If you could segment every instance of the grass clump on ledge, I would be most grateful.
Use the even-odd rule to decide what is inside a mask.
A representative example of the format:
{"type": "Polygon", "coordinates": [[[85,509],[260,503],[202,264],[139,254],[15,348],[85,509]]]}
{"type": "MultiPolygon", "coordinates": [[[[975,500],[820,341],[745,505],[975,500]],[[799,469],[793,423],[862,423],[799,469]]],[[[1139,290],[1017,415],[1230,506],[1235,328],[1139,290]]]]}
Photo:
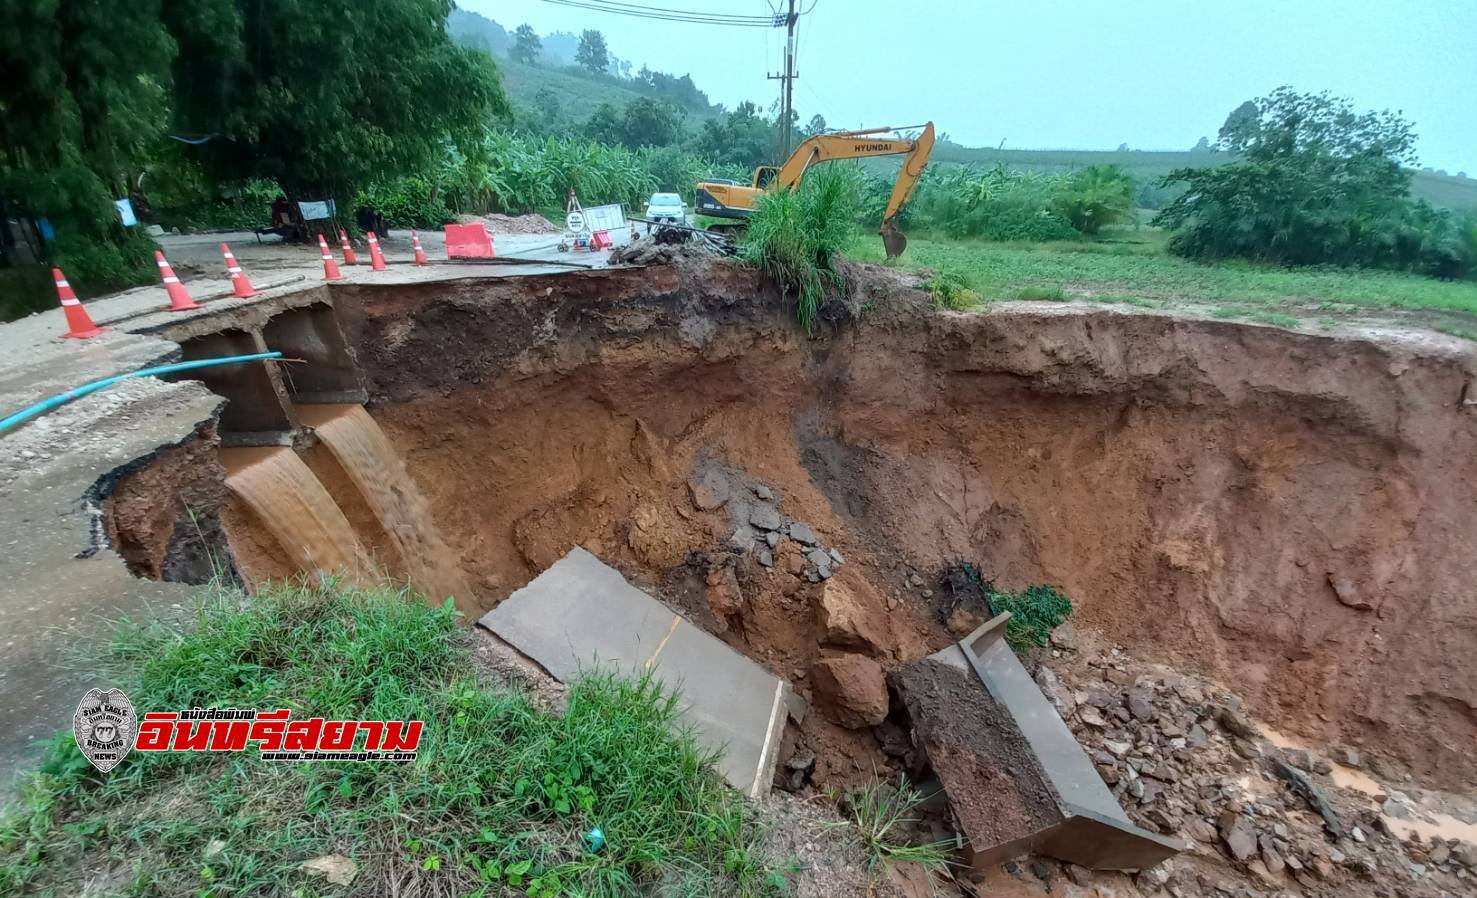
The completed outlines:
{"type": "Polygon", "coordinates": [[[191,896],[276,895],[451,895],[616,896],[669,888],[680,894],[766,895],[784,888],[755,850],[756,826],[742,798],[722,782],[708,756],[678,724],[677,700],[652,680],[595,674],[571,686],[563,715],[536,708],[520,694],[492,691],[479,684],[455,610],[387,589],[361,589],[329,580],[272,588],[251,599],[224,590],[207,597],[189,627],[123,624],[113,642],[108,679],[130,696],[139,712],[197,707],[290,708],[295,718],[424,720],[418,760],[409,763],[351,762],[271,763],[252,750],[236,754],[132,753],[110,774],[100,775],[83,759],[69,731],[53,740],[41,769],[21,786],[20,801],[0,811],[0,894],[79,894],[85,882],[105,893],[191,896]],[[330,855],[346,855],[357,868],[350,884],[336,886],[302,869],[303,862],[330,855]],[[597,826],[605,835],[603,850],[587,850],[584,835],[597,826]]]}
{"type": "Polygon", "coordinates": [[[972,311],[982,305],[982,299],[977,291],[970,287],[966,279],[955,272],[939,272],[920,286],[932,296],[932,304],[935,309],[962,312],[972,311]]]}
{"type": "Polygon", "coordinates": [[[786,296],[794,294],[797,320],[810,334],[827,288],[843,286],[843,280],[835,265],[836,256],[852,241],[852,222],[856,217],[859,198],[856,181],[837,168],[819,168],[808,175],[798,190],[781,190],[761,196],[737,252],[742,261],[756,266],[775,279],[786,296]]]}

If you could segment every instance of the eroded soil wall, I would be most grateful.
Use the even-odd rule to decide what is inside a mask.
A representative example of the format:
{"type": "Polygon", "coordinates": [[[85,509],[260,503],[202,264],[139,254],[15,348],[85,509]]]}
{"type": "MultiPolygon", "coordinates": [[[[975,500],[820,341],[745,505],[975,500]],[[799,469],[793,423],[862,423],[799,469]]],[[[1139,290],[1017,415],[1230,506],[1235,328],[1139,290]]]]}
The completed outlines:
{"type": "MultiPolygon", "coordinates": [[[[854,301],[860,320],[824,324],[813,340],[795,329],[781,300],[746,272],[719,266],[688,271],[676,267],[409,287],[339,287],[334,302],[370,389],[372,412],[400,449],[487,607],[580,543],[711,625],[702,577],[733,531],[724,512],[695,509],[687,482],[700,458],[724,462],[773,487],[785,515],[808,523],[846,555],[849,586],[888,602],[889,662],[915,657],[948,641],[930,602],[903,584],[910,567],[932,579],[948,563],[975,561],[1005,587],[1054,582],[1076,600],[1080,619],[1144,656],[1204,671],[1234,685],[1281,729],[1328,742],[1346,741],[1393,754],[1438,783],[1477,774],[1476,595],[1469,584],[1477,501],[1477,429],[1467,397],[1470,360],[1448,345],[1330,338],[1222,322],[1068,308],[1016,309],[966,316],[926,312],[919,294],[876,277],[854,301]]],[[[740,623],[722,635],[780,674],[800,683],[818,648],[806,584],[779,560],[771,574],[744,557],[733,565],[747,604],[740,623]]]]}

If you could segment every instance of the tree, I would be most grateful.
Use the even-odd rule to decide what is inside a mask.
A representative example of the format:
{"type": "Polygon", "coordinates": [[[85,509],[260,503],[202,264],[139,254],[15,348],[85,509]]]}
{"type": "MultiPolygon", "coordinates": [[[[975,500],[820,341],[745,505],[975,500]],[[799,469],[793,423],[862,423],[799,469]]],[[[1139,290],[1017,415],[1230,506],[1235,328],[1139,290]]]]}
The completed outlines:
{"type": "Polygon", "coordinates": [[[530,64],[535,64],[542,49],[542,43],[538,35],[530,25],[522,24],[514,32],[514,44],[510,52],[511,57],[515,60],[530,64]]]}
{"type": "Polygon", "coordinates": [[[628,147],[634,149],[644,146],[665,146],[677,143],[682,133],[682,113],[671,103],[642,97],[631,101],[625,107],[623,119],[622,142],[628,147]]]}
{"type": "Polygon", "coordinates": [[[817,114],[812,116],[807,125],[802,128],[799,133],[801,139],[806,139],[812,136],[826,132],[827,128],[827,123],[823,116],[817,114]]]}
{"type": "Polygon", "coordinates": [[[605,71],[609,64],[609,55],[604,36],[599,30],[587,29],[581,34],[575,56],[575,60],[578,65],[594,73],[600,73],[605,71]]]}
{"type": "Polygon", "coordinates": [[[1052,209],[1068,221],[1075,230],[1090,236],[1099,233],[1102,227],[1128,219],[1131,210],[1134,185],[1133,178],[1118,165],[1092,165],[1066,176],[1051,204],[1052,209]]]}
{"type": "Polygon", "coordinates": [[[1192,152],[1201,153],[1211,152],[1212,150],[1208,137],[1202,136],[1196,143],[1192,149],[1192,152]]]}
{"type": "Polygon", "coordinates": [[[619,144],[623,142],[624,133],[624,119],[620,112],[611,104],[607,102],[599,105],[586,122],[583,130],[586,137],[595,142],[607,144],[619,144]]]}
{"type": "Polygon", "coordinates": [[[539,130],[545,133],[551,133],[559,130],[561,123],[561,105],[557,94],[547,87],[543,87],[538,90],[533,99],[533,106],[538,116],[538,122],[539,130]]]}
{"type": "Polygon", "coordinates": [[[62,267],[83,296],[153,279],[152,242],[140,229],[124,229],[112,200],[124,196],[168,124],[175,43],[160,18],[160,0],[138,0],[117,16],[93,3],[13,0],[5,4],[0,41],[0,194],[13,202],[11,209],[33,219],[48,219],[56,238],[42,248],[53,263],[62,267]]]}
{"type": "Polygon", "coordinates": [[[1220,143],[1227,146],[1239,142],[1246,137],[1256,128],[1261,116],[1257,102],[1253,100],[1247,100],[1230,112],[1218,133],[1220,143]]]}
{"type": "Polygon", "coordinates": [[[451,0],[380,0],[372,16],[360,15],[351,0],[281,0],[269,5],[218,0],[168,0],[165,19],[173,33],[190,32],[190,39],[181,38],[176,81],[185,86],[176,100],[175,126],[189,133],[215,135],[199,149],[199,160],[208,174],[220,181],[257,177],[274,180],[288,192],[305,198],[332,197],[347,199],[368,180],[420,170],[444,152],[445,141],[478,134],[491,116],[507,114],[508,106],[494,61],[485,53],[453,45],[444,26],[451,0]]]}
{"type": "Polygon", "coordinates": [[[1284,86],[1254,103],[1254,118],[1238,106],[1222,129],[1220,146],[1240,156],[1233,164],[1205,169],[1177,169],[1164,178],[1164,186],[1181,182],[1189,188],[1154,219],[1174,231],[1170,246],[1176,253],[1210,260],[1235,256],[1284,264],[1332,264],[1405,269],[1454,277],[1467,266],[1451,215],[1410,198],[1411,165],[1414,160],[1414,134],[1411,124],[1394,111],[1357,112],[1349,100],[1324,93],[1304,95],[1284,86]]]}
{"type": "Polygon", "coordinates": [[[702,130],[694,142],[694,149],[700,154],[718,163],[737,164],[749,168],[762,164],[770,159],[776,144],[775,128],[772,122],[762,116],[756,103],[745,101],[732,110],[704,122],[702,130]]]}

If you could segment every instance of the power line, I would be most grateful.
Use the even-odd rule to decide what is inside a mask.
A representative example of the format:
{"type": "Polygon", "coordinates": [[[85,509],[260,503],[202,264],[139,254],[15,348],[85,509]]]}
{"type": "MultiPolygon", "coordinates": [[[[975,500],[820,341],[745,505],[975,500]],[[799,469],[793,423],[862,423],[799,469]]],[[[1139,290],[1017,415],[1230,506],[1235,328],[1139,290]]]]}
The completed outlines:
{"type": "Polygon", "coordinates": [[[569,7],[645,19],[715,25],[734,27],[772,28],[785,26],[784,17],[750,16],[722,13],[710,13],[698,11],[612,2],[608,0],[542,0],[547,3],[569,7]]]}

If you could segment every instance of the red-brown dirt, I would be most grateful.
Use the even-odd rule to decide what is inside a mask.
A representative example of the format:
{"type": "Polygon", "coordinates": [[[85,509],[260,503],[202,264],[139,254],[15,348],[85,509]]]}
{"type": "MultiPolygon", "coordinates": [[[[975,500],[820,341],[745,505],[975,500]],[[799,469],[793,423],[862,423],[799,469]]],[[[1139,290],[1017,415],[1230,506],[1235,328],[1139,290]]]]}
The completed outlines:
{"type": "MultiPolygon", "coordinates": [[[[793,326],[784,302],[747,270],[699,265],[433,285],[337,288],[334,302],[372,393],[371,411],[397,445],[488,608],[579,543],[806,691],[806,673],[823,650],[818,587],[794,571],[791,543],[777,547],[773,570],[727,548],[734,524],[722,508],[704,510],[687,484],[701,458],[714,459],[774,489],[779,510],[846,555],[841,571],[885,602],[890,644],[868,649],[887,668],[950,641],[922,588],[935,589],[945,566],[971,560],[1006,588],[1053,582],[1075,599],[1079,621],[1140,654],[1230,682],[1283,732],[1390,753],[1433,782],[1452,784],[1477,773],[1477,674],[1468,661],[1477,639],[1477,599],[1467,571],[1477,545],[1477,423],[1468,397],[1472,359],[1447,343],[1324,337],[1232,323],[1070,308],[1017,308],[973,315],[934,313],[892,273],[870,278],[847,310],[830,307],[814,340],[793,326]],[[904,586],[916,570],[926,587],[904,586]]],[[[870,771],[876,746],[812,713],[803,736],[827,749],[818,778],[870,771]]]]}

